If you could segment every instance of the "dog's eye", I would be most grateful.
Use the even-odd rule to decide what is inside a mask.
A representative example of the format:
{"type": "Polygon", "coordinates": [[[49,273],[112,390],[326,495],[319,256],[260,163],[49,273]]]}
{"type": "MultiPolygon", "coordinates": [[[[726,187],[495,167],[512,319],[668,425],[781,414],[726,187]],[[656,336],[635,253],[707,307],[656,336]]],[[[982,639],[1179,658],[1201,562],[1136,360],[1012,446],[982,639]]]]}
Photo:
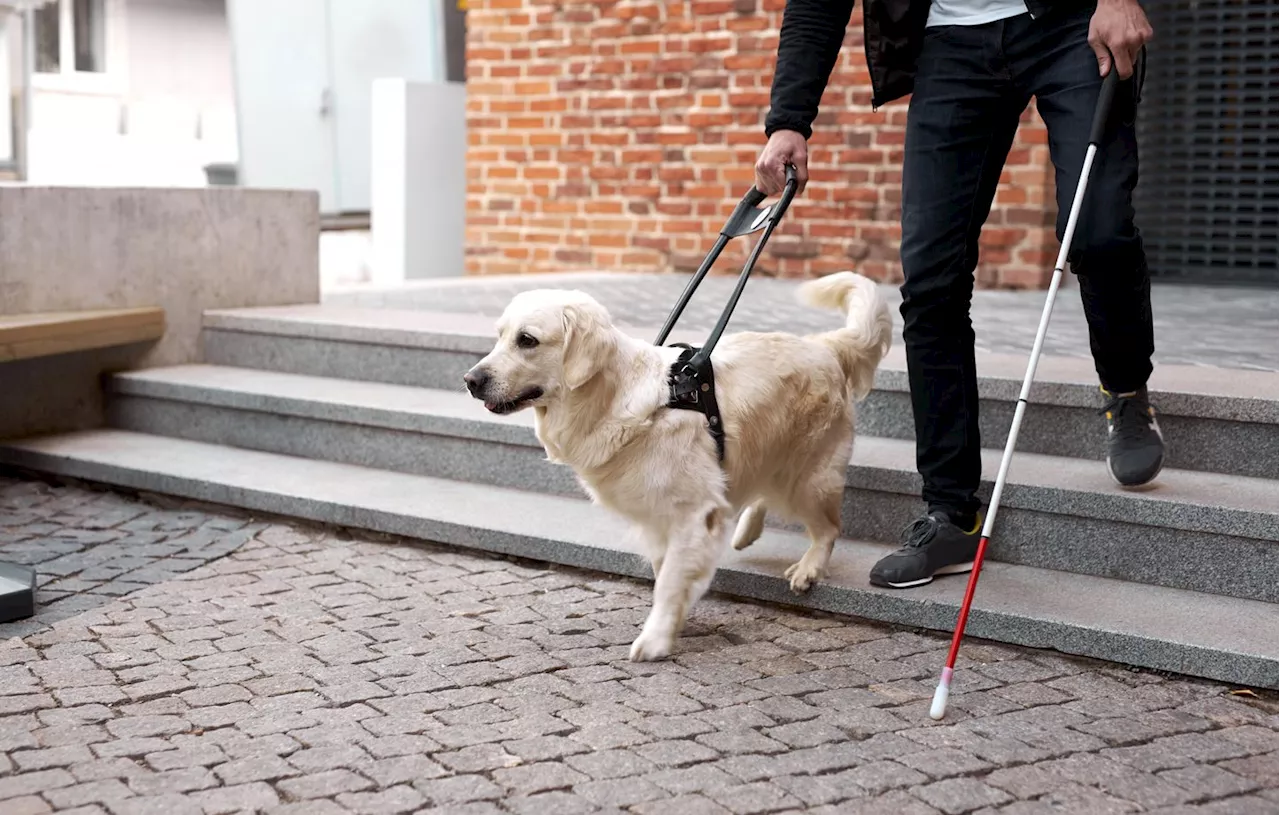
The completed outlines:
{"type": "Polygon", "coordinates": [[[517,336],[516,343],[519,348],[530,349],[537,347],[539,345],[539,341],[534,337],[527,333],[522,332],[517,336]]]}

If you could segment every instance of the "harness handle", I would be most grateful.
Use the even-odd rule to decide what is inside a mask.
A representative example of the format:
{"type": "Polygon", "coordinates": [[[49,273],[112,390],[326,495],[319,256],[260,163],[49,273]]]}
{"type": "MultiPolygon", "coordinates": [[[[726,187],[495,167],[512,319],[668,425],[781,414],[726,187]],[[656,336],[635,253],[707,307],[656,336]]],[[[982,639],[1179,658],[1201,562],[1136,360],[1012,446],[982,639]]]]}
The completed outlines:
{"type": "Polygon", "coordinates": [[[696,354],[693,361],[697,363],[707,360],[725,328],[740,297],[750,273],[769,238],[789,206],[798,189],[797,169],[789,162],[785,167],[785,186],[778,201],[767,207],[758,206],[769,197],[753,186],[737,205],[721,230],[715,244],[686,286],[655,341],[655,345],[663,345],[692,296],[728,242],[734,238],[744,236],[763,229],[764,233],[751,252],[742,270],[733,294],[703,347],[696,354]]]}

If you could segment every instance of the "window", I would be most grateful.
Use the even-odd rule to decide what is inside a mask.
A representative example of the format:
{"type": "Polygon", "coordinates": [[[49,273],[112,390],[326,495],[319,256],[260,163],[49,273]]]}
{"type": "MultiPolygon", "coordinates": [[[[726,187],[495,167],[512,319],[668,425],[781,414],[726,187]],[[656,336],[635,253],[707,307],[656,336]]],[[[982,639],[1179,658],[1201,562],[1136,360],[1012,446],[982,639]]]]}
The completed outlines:
{"type": "Polygon", "coordinates": [[[72,73],[102,73],[106,71],[105,48],[105,21],[104,0],[54,0],[37,9],[35,13],[36,72],[49,74],[72,73]]]}
{"type": "Polygon", "coordinates": [[[61,60],[60,2],[54,2],[40,7],[35,11],[36,71],[43,73],[59,73],[61,60]]]}

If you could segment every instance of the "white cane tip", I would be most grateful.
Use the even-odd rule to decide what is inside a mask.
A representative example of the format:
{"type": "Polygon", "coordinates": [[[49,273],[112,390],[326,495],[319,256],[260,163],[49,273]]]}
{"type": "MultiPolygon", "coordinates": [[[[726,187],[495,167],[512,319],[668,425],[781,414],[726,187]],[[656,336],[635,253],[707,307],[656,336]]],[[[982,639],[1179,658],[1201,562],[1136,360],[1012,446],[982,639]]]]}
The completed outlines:
{"type": "Polygon", "coordinates": [[[945,715],[948,700],[949,690],[948,686],[944,684],[940,684],[936,689],[930,709],[929,714],[932,720],[941,720],[945,715]]]}

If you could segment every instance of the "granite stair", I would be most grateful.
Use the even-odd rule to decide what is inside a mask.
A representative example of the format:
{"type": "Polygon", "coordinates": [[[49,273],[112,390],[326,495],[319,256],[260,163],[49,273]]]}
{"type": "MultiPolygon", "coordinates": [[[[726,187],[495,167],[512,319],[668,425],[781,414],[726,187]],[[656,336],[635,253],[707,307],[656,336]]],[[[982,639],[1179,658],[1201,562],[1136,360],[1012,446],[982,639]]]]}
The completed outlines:
{"type": "MultiPolygon", "coordinates": [[[[460,375],[492,345],[491,320],[467,315],[395,310],[305,306],[207,313],[204,364],[118,374],[107,383],[108,429],[12,442],[0,448],[0,463],[46,472],[649,579],[649,568],[620,522],[587,502],[568,469],[546,462],[527,414],[493,417],[462,392],[460,375]]],[[[1276,373],[1161,367],[1151,385],[1171,450],[1170,466],[1150,489],[1124,492],[1113,485],[1101,463],[1100,398],[1087,361],[1048,358],[1042,362],[970,626],[972,635],[1253,686],[1277,688],[1278,639],[1277,380],[1276,373]]],[[[714,585],[720,591],[917,627],[950,630],[966,581],[955,577],[907,592],[879,591],[865,581],[870,564],[892,548],[902,527],[920,511],[904,366],[897,348],[878,376],[877,389],[859,411],[857,443],[848,468],[841,539],[829,579],[805,596],[792,595],[780,575],[807,545],[799,530],[774,519],[760,544],[729,556],[714,585]]],[[[986,474],[995,472],[1025,359],[980,355],[986,474]]],[[[650,338],[652,329],[627,328],[650,338]]]]}

